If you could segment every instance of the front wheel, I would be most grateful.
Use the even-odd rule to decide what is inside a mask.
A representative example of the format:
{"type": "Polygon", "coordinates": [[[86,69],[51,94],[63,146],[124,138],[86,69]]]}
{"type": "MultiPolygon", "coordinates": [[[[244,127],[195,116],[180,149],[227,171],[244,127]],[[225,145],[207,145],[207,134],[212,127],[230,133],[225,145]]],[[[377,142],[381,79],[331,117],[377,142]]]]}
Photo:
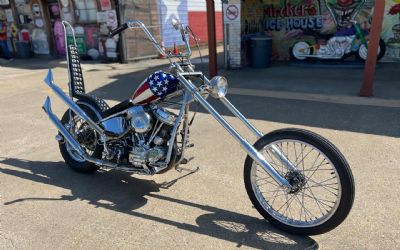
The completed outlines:
{"type": "Polygon", "coordinates": [[[350,211],[353,203],[355,190],[353,177],[348,164],[343,156],[334,145],[324,138],[312,132],[298,129],[284,129],[272,132],[259,139],[254,146],[265,158],[294,188],[286,190],[275,182],[267,172],[249,156],[246,159],[244,169],[244,180],[247,193],[254,206],[262,216],[275,226],[290,233],[308,235],[322,234],[335,228],[346,218],[350,211]],[[280,157],[276,153],[276,149],[280,150],[284,157],[292,163],[296,170],[289,171],[280,157]]]}
{"type": "MultiPolygon", "coordinates": [[[[363,43],[359,48],[357,54],[357,58],[361,60],[365,61],[367,60],[368,50],[367,45],[366,47],[363,43]]],[[[386,51],[386,46],[385,42],[381,39],[380,38],[378,50],[377,61],[378,61],[385,55],[386,51]]]]}

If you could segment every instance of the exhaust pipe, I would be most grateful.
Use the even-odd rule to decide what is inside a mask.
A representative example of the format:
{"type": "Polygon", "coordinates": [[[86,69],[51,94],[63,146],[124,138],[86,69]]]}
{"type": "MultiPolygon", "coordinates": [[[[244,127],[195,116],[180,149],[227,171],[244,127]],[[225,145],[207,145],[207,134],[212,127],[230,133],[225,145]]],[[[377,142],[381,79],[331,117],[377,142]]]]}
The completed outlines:
{"type": "Polygon", "coordinates": [[[102,166],[110,168],[122,170],[134,173],[141,174],[153,174],[150,172],[148,172],[144,169],[135,169],[131,167],[127,166],[121,166],[117,164],[92,157],[88,155],[85,151],[70,133],[63,125],[56,115],[52,112],[51,107],[51,102],[49,97],[47,97],[44,104],[42,108],[46,113],[51,121],[69,144],[78,152],[80,156],[82,156],[85,160],[93,163],[99,166],[102,166]]]}
{"type": "Polygon", "coordinates": [[[88,155],[85,151],[70,133],[63,125],[56,115],[52,112],[50,99],[51,98],[47,97],[45,102],[42,108],[43,108],[46,113],[51,121],[69,144],[73,147],[72,148],[78,152],[80,156],[81,156],[86,160],[100,166],[105,166],[109,167],[116,168],[116,164],[111,163],[98,159],[92,157],[88,155]]]}
{"type": "Polygon", "coordinates": [[[48,116],[50,120],[71,146],[78,152],[80,156],[87,160],[85,156],[86,155],[87,155],[80,145],[73,137],[63,125],[56,115],[52,112],[50,99],[51,98],[47,97],[44,104],[42,108],[46,113],[48,116]]]}
{"type": "Polygon", "coordinates": [[[89,117],[76,103],[63,92],[61,88],[60,88],[54,83],[51,69],[49,69],[48,73],[44,81],[56,94],[72,111],[85,121],[97,132],[101,135],[104,135],[104,129],[102,128],[89,117]]]}

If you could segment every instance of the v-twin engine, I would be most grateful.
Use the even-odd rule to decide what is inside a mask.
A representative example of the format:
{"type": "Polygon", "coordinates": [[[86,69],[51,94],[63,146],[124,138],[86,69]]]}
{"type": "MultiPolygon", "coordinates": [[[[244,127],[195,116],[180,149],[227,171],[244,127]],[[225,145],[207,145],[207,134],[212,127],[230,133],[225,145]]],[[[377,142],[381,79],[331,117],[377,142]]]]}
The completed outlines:
{"type": "Polygon", "coordinates": [[[173,125],[174,125],[177,117],[175,114],[157,106],[134,106],[114,117],[103,121],[102,124],[108,132],[118,135],[118,140],[108,143],[104,153],[105,157],[109,160],[112,159],[117,162],[128,162],[135,166],[147,167],[152,166],[166,165],[165,161],[168,151],[168,143],[173,125]],[[123,150],[120,149],[123,144],[123,150]]]}

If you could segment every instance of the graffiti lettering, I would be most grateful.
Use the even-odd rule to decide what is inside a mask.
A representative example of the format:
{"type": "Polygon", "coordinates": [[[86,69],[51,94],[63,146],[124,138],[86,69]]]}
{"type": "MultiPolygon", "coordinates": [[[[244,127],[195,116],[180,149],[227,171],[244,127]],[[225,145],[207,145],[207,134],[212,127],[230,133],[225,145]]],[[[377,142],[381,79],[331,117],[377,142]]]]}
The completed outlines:
{"type": "Polygon", "coordinates": [[[286,30],[300,29],[304,30],[311,29],[321,29],[323,26],[323,21],[322,16],[317,16],[313,17],[295,18],[287,18],[286,21],[286,30]]]}
{"type": "Polygon", "coordinates": [[[290,2],[285,5],[285,6],[281,8],[277,8],[272,5],[266,5],[264,8],[264,16],[271,17],[281,17],[300,16],[312,16],[317,14],[317,9],[315,5],[314,4],[302,5],[293,6],[290,2]]]}
{"type": "Polygon", "coordinates": [[[282,20],[280,19],[264,19],[264,30],[276,31],[280,31],[282,28],[282,20]]]}
{"type": "Polygon", "coordinates": [[[284,26],[287,31],[297,29],[307,30],[310,29],[321,29],[323,26],[323,20],[322,16],[314,16],[310,17],[292,17],[283,19],[273,18],[265,18],[264,21],[264,30],[273,31],[280,31],[284,26]]]}

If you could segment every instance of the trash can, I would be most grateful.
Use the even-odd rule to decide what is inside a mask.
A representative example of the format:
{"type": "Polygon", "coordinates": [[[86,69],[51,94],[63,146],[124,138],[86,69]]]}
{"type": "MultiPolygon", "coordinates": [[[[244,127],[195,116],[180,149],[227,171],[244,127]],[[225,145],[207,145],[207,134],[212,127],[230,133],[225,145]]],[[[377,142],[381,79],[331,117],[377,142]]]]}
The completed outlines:
{"type": "Polygon", "coordinates": [[[16,48],[17,52],[16,54],[17,58],[30,58],[31,56],[31,49],[30,44],[29,42],[21,41],[17,41],[16,44],[16,48]]]}
{"type": "Polygon", "coordinates": [[[271,62],[272,44],[272,39],[269,37],[252,37],[250,40],[251,66],[255,68],[264,68],[269,67],[271,62]]]}

